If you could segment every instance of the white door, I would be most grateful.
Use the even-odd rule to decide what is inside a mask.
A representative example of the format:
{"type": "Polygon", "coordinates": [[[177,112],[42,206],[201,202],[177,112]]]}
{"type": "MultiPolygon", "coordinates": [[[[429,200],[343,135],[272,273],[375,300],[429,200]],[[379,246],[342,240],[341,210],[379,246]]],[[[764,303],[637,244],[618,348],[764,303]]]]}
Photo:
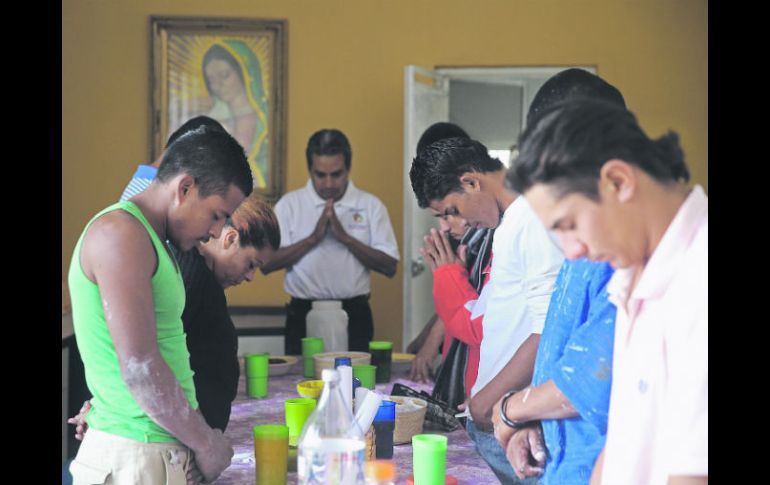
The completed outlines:
{"type": "Polygon", "coordinates": [[[409,175],[418,140],[426,128],[436,122],[449,120],[449,83],[447,78],[429,70],[410,65],[405,67],[405,107],[404,162],[404,241],[403,299],[404,303],[403,340],[404,349],[416,337],[435,312],[432,294],[432,272],[423,262],[419,250],[423,245],[422,239],[432,226],[438,228],[436,218],[431,215],[429,210],[419,208],[412,190],[409,175]]]}

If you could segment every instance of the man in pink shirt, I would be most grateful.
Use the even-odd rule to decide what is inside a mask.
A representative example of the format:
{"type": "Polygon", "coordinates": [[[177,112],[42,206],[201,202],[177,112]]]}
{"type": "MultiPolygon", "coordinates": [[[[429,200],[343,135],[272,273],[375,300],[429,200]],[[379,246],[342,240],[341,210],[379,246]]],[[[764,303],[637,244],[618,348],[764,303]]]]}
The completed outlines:
{"type": "Polygon", "coordinates": [[[565,254],[571,259],[585,256],[594,261],[607,261],[617,270],[608,284],[610,299],[617,307],[612,386],[606,446],[596,462],[591,483],[607,485],[626,484],[664,485],[708,483],[708,202],[701,186],[687,187],[689,175],[676,133],[670,132],[654,141],[647,137],[630,111],[601,101],[584,99],[561,104],[544,113],[520,136],[520,154],[508,176],[510,184],[525,196],[542,222],[559,236],[565,254]]]}

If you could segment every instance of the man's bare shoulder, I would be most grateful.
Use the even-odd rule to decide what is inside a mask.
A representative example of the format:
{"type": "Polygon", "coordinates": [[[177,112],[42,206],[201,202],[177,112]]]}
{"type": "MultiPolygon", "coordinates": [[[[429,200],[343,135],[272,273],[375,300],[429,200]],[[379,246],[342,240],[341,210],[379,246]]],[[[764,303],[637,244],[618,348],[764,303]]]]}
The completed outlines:
{"type": "Polygon", "coordinates": [[[154,268],[155,260],[155,253],[148,231],[136,217],[122,210],[115,210],[101,216],[94,221],[89,228],[83,240],[81,259],[86,274],[92,276],[92,270],[99,266],[130,265],[148,263],[150,268],[154,268]]]}
{"type": "Polygon", "coordinates": [[[128,212],[121,210],[114,210],[103,215],[98,218],[92,223],[87,232],[84,241],[88,240],[121,243],[148,239],[148,232],[140,221],[128,212]]]}

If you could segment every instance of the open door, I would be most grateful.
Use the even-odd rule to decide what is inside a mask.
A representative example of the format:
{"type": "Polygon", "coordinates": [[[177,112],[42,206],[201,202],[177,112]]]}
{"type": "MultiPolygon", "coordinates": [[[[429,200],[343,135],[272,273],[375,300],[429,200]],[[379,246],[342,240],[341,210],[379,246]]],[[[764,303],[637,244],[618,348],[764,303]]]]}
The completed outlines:
{"type": "Polygon", "coordinates": [[[427,69],[411,65],[405,67],[405,113],[404,154],[404,219],[403,300],[404,304],[403,339],[404,349],[419,333],[435,312],[432,294],[432,273],[424,263],[419,251],[423,244],[422,239],[431,227],[438,227],[436,219],[431,215],[429,210],[419,208],[410,183],[409,172],[419,138],[427,127],[436,122],[449,120],[449,83],[447,78],[427,69]]]}
{"type": "Polygon", "coordinates": [[[404,348],[416,337],[435,312],[432,294],[432,274],[423,262],[418,249],[422,246],[422,238],[430,228],[439,226],[428,210],[419,208],[411,188],[409,173],[417,142],[426,128],[435,122],[446,121],[458,124],[473,138],[485,144],[493,156],[501,159],[506,165],[513,144],[524,127],[528,108],[535,94],[545,81],[558,72],[571,67],[578,67],[596,74],[596,66],[559,66],[463,67],[438,67],[435,71],[413,66],[405,66],[404,196],[404,219],[403,300],[404,304],[403,339],[404,348]]]}

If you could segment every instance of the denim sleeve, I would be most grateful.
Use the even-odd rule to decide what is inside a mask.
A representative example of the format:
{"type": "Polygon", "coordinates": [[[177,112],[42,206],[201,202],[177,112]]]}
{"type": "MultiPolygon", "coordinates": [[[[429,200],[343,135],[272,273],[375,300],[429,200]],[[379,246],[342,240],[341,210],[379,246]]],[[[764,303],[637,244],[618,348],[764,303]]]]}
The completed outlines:
{"type": "Polygon", "coordinates": [[[606,434],[611,383],[611,376],[616,308],[608,299],[606,285],[613,272],[609,265],[604,265],[596,270],[586,290],[590,302],[586,320],[578,326],[569,338],[562,356],[557,363],[553,378],[558,389],[567,397],[583,419],[594,424],[601,433],[606,434]]]}

